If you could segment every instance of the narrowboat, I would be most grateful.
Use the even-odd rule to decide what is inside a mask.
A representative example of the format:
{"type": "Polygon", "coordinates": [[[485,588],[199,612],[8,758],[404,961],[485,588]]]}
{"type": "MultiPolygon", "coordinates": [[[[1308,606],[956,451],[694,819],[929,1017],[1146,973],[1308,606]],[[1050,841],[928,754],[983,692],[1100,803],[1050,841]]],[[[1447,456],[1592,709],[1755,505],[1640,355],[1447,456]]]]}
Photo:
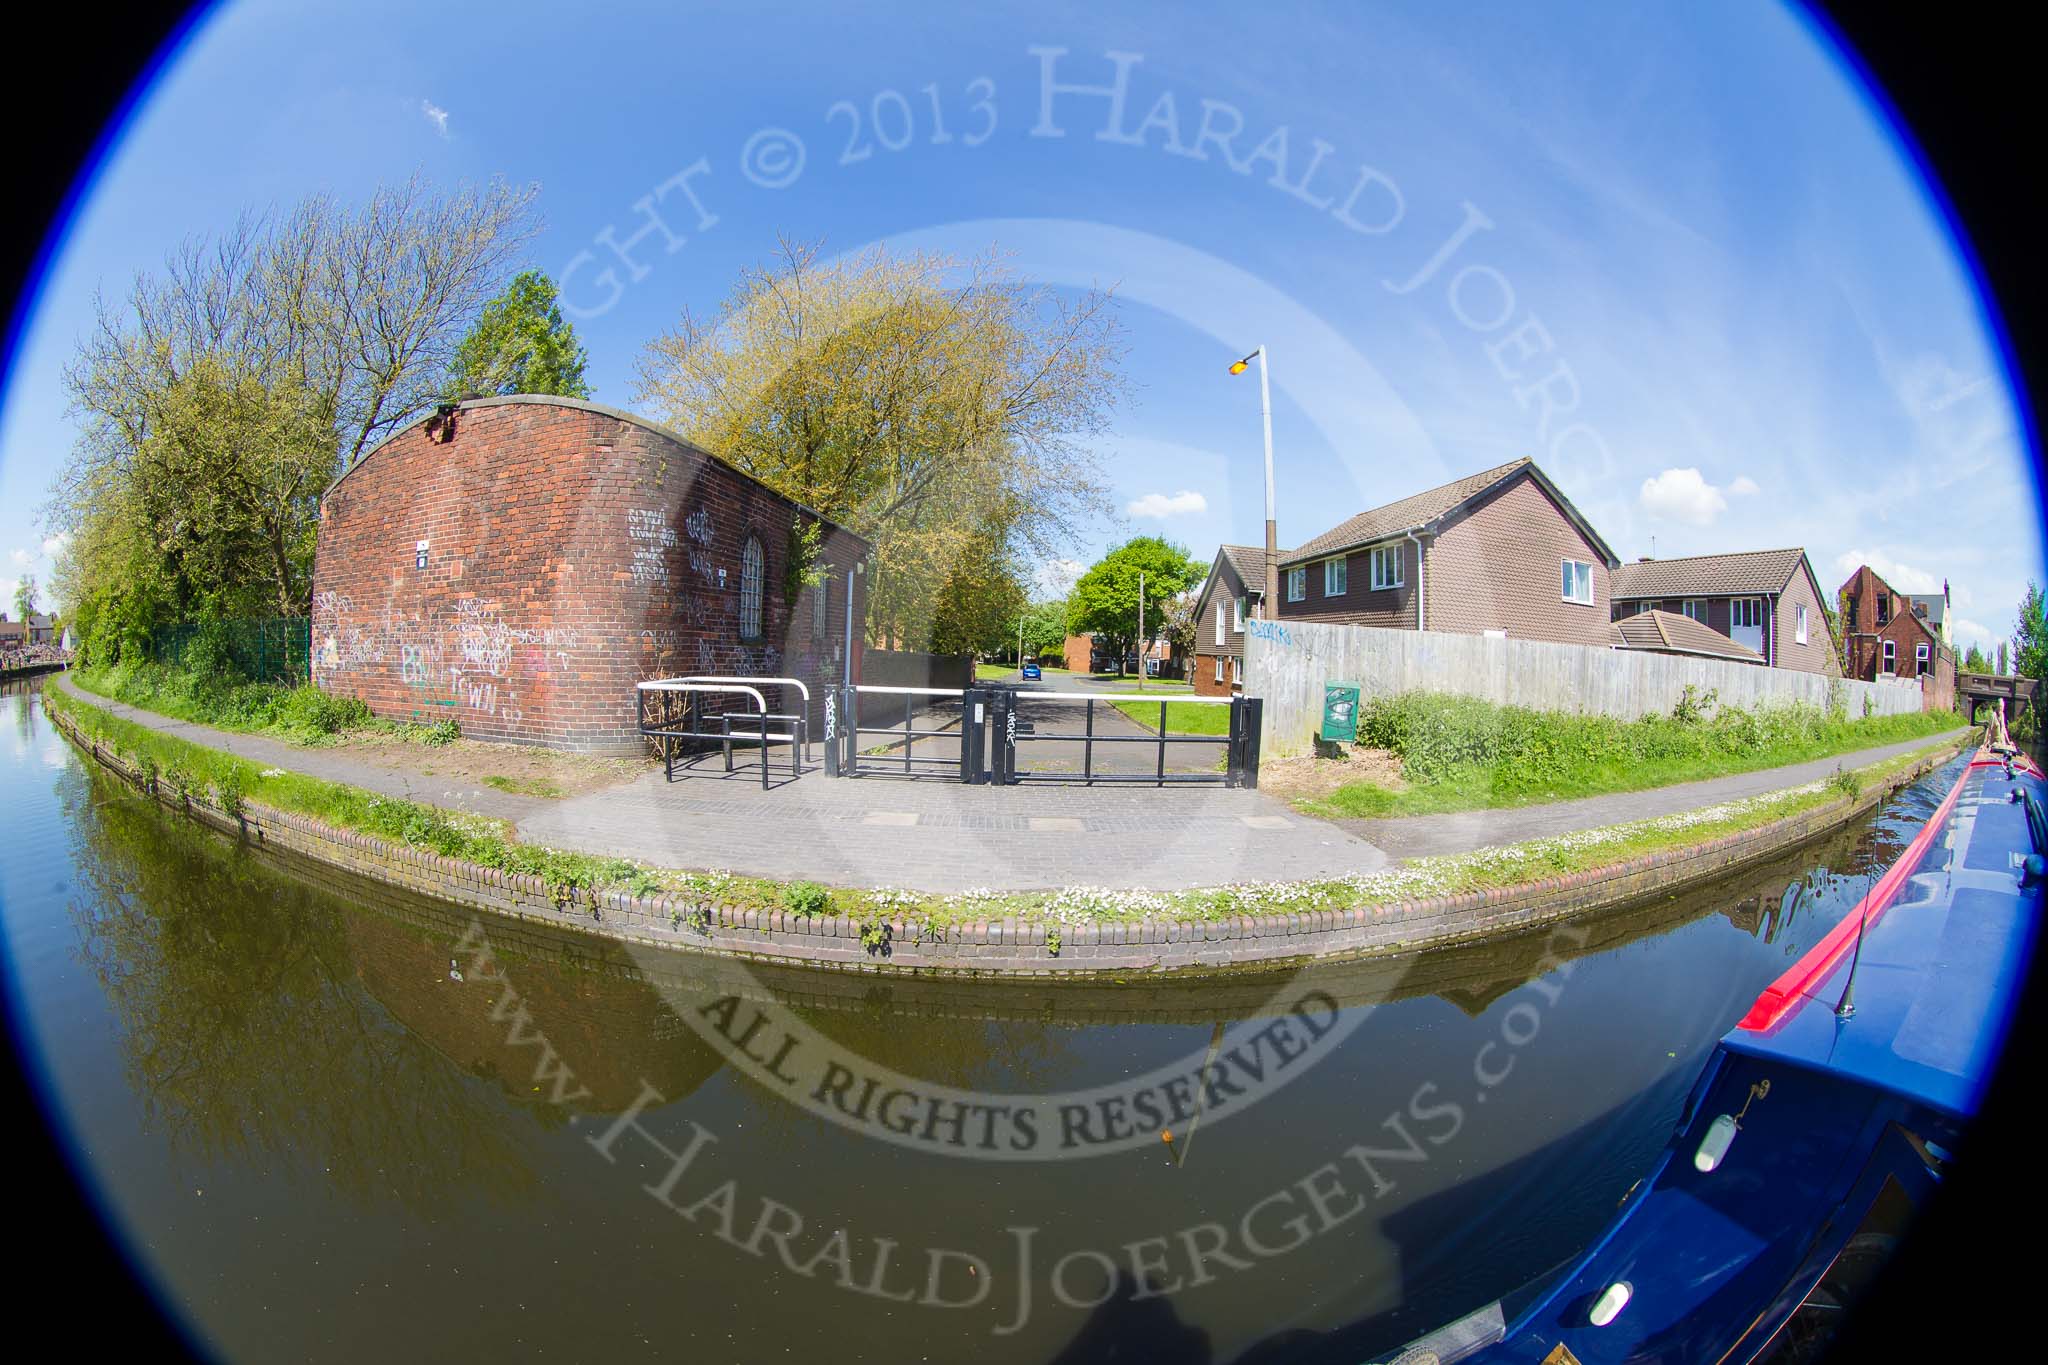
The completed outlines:
{"type": "Polygon", "coordinates": [[[1968,1150],[1964,1133],[1984,1094],[2026,967],[2048,867],[2048,785],[2040,766],[2005,743],[1978,749],[1933,816],[1855,908],[1763,993],[1717,1047],[1690,1093],[1674,1137],[1593,1245],[1516,1310],[1496,1302],[1410,1345],[1395,1360],[1587,1365],[1609,1362],[1805,1362],[1819,1357],[1920,1209],[1968,1150]]]}

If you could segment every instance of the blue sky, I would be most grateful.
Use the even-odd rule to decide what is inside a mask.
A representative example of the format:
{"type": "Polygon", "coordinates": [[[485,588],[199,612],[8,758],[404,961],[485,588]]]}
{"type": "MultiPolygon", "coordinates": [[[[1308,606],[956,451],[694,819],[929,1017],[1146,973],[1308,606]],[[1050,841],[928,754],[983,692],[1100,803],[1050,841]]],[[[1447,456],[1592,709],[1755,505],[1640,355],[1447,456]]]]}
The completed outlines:
{"type": "Polygon", "coordinates": [[[1261,342],[1271,348],[1280,537],[1292,545],[1364,508],[1523,454],[1538,459],[1624,558],[1803,545],[1827,588],[1867,560],[1905,591],[1952,583],[1963,643],[2006,635],[2027,577],[2040,575],[2039,505],[2006,377],[1969,277],[1916,176],[1873,110],[1798,12],[1762,2],[1669,8],[1381,5],[1231,7],[662,5],[573,14],[537,5],[240,5],[213,12],[137,114],[63,246],[10,374],[0,424],[0,589],[25,570],[47,582],[49,545],[34,515],[71,440],[59,375],[100,286],[114,292],[184,238],[318,190],[353,198],[407,174],[539,182],[545,225],[533,261],[563,280],[600,400],[628,406],[635,355],[686,306],[707,311],[782,232],[841,251],[880,241],[969,253],[1000,245],[1020,270],[1064,287],[1116,286],[1135,395],[1098,451],[1124,516],[1070,549],[1077,563],[1136,530],[1162,531],[1200,553],[1263,535],[1257,377],[1228,378],[1227,362],[1261,342]],[[634,208],[659,193],[660,228],[634,208]]]}

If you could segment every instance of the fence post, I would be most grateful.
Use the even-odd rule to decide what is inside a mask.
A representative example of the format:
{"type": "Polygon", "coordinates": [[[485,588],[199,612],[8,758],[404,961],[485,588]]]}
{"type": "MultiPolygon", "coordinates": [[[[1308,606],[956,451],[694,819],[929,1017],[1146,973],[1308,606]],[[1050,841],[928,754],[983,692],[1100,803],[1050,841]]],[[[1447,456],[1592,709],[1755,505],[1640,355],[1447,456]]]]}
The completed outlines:
{"type": "Polygon", "coordinates": [[[849,777],[857,775],[859,711],[858,693],[854,686],[844,686],[841,692],[840,738],[842,747],[840,766],[840,775],[849,777]]]}
{"type": "Polygon", "coordinates": [[[1244,716],[1244,730],[1241,786],[1257,789],[1260,762],[1263,710],[1263,698],[1239,696],[1238,700],[1244,716]]]}
{"type": "Polygon", "coordinates": [[[961,703],[961,757],[960,778],[963,784],[974,785],[983,781],[982,740],[982,727],[983,711],[988,695],[985,691],[971,688],[963,692],[961,703]]]}
{"type": "Polygon", "coordinates": [[[1245,785],[1243,778],[1244,761],[1244,698],[1240,695],[1233,695],[1229,701],[1228,722],[1228,736],[1225,753],[1225,787],[1236,788],[1245,785]]]}
{"type": "Polygon", "coordinates": [[[993,692],[990,719],[990,765],[992,783],[999,785],[1008,785],[1014,781],[1014,737],[1015,729],[1014,694],[1006,689],[993,692]]]}
{"type": "Polygon", "coordinates": [[[823,689],[823,709],[824,747],[826,774],[832,777],[842,776],[838,726],[838,689],[829,686],[823,689]]]}

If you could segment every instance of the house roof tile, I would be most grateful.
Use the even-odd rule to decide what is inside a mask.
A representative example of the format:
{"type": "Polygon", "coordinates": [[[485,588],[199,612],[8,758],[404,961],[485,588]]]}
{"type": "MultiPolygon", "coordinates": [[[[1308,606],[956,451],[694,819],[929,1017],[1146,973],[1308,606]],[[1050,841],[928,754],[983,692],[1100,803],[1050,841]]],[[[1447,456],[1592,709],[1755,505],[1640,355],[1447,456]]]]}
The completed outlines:
{"type": "Polygon", "coordinates": [[[1611,634],[1617,648],[1692,654],[1758,664],[1764,661],[1759,653],[1686,616],[1661,610],[1651,610],[1623,618],[1613,623],[1611,634]]]}
{"type": "Polygon", "coordinates": [[[1307,542],[1282,558],[1308,558],[1373,542],[1409,530],[1424,527],[1469,498],[1493,486],[1532,462],[1522,458],[1357,514],[1331,530],[1307,542]]]}
{"type": "Polygon", "coordinates": [[[1611,596],[1616,600],[1778,593],[1790,582],[1804,558],[1804,549],[1795,548],[1640,561],[1620,566],[1612,573],[1611,596]]]}

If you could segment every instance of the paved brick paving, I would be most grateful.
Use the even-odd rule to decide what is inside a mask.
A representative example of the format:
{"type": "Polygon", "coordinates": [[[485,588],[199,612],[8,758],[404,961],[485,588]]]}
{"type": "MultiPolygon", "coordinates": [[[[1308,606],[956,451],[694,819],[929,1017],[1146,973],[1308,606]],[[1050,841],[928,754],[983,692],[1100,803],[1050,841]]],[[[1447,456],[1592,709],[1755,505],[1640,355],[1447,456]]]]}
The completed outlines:
{"type": "Polygon", "coordinates": [[[1161,888],[1366,872],[1385,866],[1385,855],[1361,838],[1297,814],[1257,792],[1219,788],[967,787],[951,782],[883,777],[834,780],[817,772],[763,794],[756,769],[745,767],[729,779],[714,760],[670,784],[657,772],[616,789],[558,802],[518,823],[521,837],[559,847],[638,858],[659,865],[720,868],[766,876],[940,891],[986,887],[1008,890],[1083,885],[1125,888],[1161,888]]]}
{"type": "Polygon", "coordinates": [[[1679,811],[1814,781],[1841,767],[1878,761],[1934,742],[1930,737],[1791,766],[1676,786],[1527,808],[1389,820],[1324,822],[1304,817],[1264,793],[1215,787],[1073,786],[966,787],[951,781],[880,776],[831,780],[814,761],[798,782],[779,772],[766,793],[750,759],[728,777],[716,753],[681,768],[672,784],[658,770],[615,788],[563,801],[517,796],[485,788],[453,788],[331,751],[214,730],[86,695],[61,676],[51,682],[139,724],[264,763],[402,797],[512,820],[522,838],[556,847],[626,857],[661,866],[705,868],[845,885],[951,891],[981,887],[1014,890],[1078,885],[1160,889],[1255,880],[1300,879],[1373,871],[1396,859],[1455,852],[1679,811]]]}

